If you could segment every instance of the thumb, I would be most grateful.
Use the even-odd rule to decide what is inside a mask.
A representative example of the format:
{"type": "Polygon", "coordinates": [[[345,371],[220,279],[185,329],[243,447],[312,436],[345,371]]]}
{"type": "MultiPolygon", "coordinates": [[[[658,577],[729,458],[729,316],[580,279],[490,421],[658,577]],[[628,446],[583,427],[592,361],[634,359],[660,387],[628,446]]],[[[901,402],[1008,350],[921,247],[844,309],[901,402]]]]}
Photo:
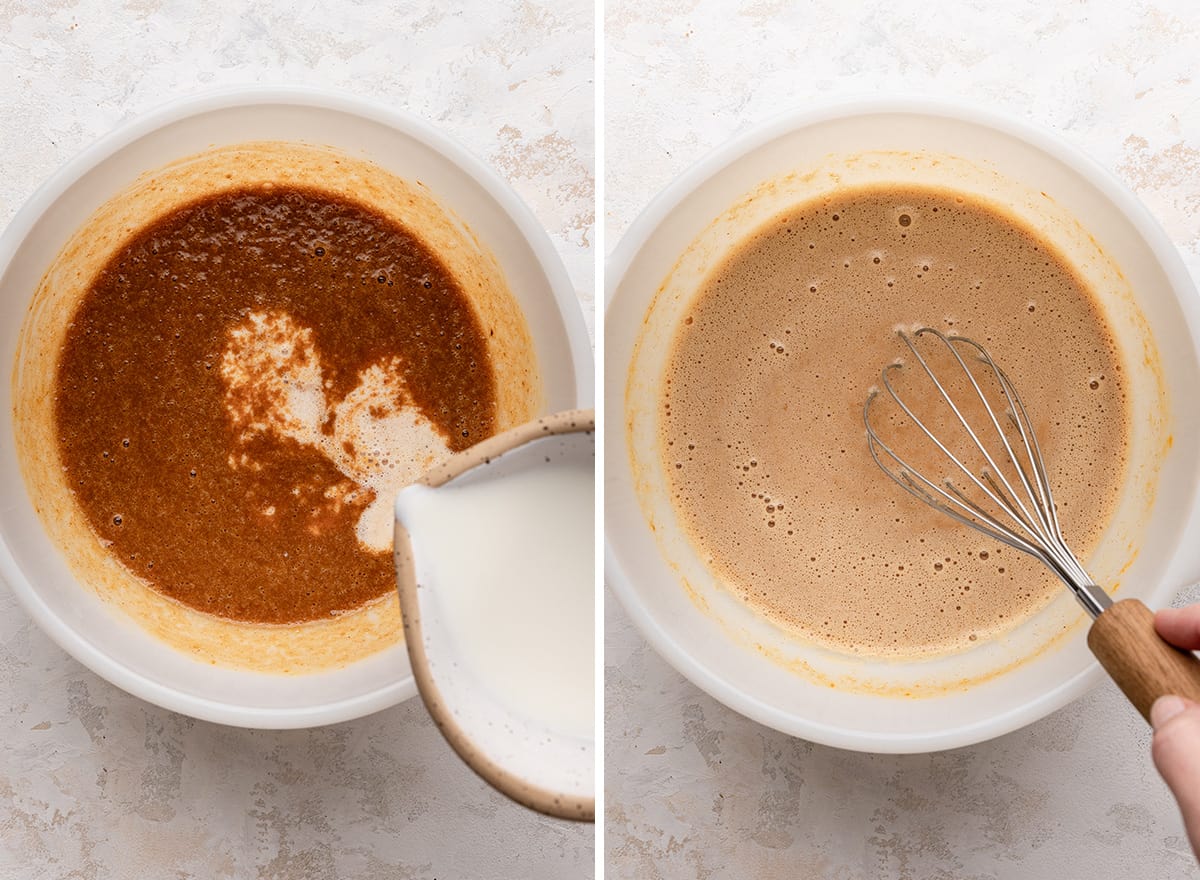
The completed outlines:
{"type": "Polygon", "coordinates": [[[1176,696],[1164,696],[1156,700],[1151,710],[1151,720],[1154,727],[1152,746],[1152,758],[1158,771],[1176,798],[1193,851],[1200,857],[1200,706],[1176,696]]]}

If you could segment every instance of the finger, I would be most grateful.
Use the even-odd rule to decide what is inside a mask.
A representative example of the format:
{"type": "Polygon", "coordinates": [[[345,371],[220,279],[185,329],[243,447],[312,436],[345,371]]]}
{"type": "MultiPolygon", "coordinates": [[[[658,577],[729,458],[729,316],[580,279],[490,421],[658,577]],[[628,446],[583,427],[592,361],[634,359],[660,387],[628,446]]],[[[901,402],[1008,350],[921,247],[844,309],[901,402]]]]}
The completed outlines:
{"type": "Polygon", "coordinates": [[[1200,855],[1200,705],[1174,697],[1162,697],[1155,705],[1151,713],[1156,722],[1152,744],[1152,755],[1155,766],[1176,798],[1191,845],[1196,853],[1200,855]]]}
{"type": "Polygon", "coordinates": [[[1155,627],[1159,635],[1165,640],[1178,647],[1190,650],[1200,649],[1200,603],[1181,608],[1168,608],[1158,611],[1155,616],[1155,627]]]}

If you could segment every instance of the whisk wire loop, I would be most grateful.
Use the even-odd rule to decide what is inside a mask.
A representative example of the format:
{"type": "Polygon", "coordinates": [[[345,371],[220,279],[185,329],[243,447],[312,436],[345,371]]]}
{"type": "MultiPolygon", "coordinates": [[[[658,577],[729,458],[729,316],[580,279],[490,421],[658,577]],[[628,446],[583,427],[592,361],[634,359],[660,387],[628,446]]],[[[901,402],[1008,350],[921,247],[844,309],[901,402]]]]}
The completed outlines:
{"type": "MultiPolygon", "coordinates": [[[[923,369],[987,463],[991,471],[983,470],[983,476],[992,478],[987,481],[997,491],[988,495],[1035,537],[1046,540],[1046,532],[1039,527],[1042,523],[1041,517],[1033,515],[1021,500],[1020,495],[1009,481],[1001,468],[919,352],[911,338],[901,332],[901,338],[916,357],[923,369]],[[1007,493],[1001,492],[994,481],[997,477],[1007,493]]],[[[1027,476],[978,381],[950,339],[934,328],[923,328],[917,331],[916,336],[931,334],[940,340],[952,355],[977,396],[1010,461],[1014,464],[1027,495],[1032,498],[1027,476]]],[[[984,351],[983,362],[994,364],[984,351]]],[[[1004,389],[1006,401],[1010,402],[1007,389],[1004,389]]]]}
{"type": "Polygon", "coordinates": [[[882,471],[900,486],[919,500],[950,516],[960,522],[986,534],[998,541],[1046,560],[1047,564],[1051,564],[1049,557],[1036,545],[1007,529],[985,510],[966,496],[950,481],[946,480],[946,489],[938,485],[910,466],[898,453],[882,440],[870,425],[869,411],[877,393],[873,391],[866,404],[864,415],[868,428],[868,446],[873,458],[882,471]],[[879,456],[880,449],[898,465],[898,471],[888,467],[879,456]]]}
{"type": "MultiPolygon", "coordinates": [[[[1048,481],[1034,432],[1026,427],[1030,423],[1026,412],[1011,382],[982,346],[972,340],[959,336],[955,340],[974,348],[980,361],[990,367],[1004,395],[1007,406],[1006,413],[1019,434],[1024,450],[1035,476],[1036,495],[1031,485],[1029,477],[1022,462],[1014,452],[1005,433],[997,421],[993,412],[981,390],[975,385],[980,398],[992,419],[993,425],[1018,473],[1024,489],[1032,501],[1043,536],[1048,537],[1058,531],[1054,527],[1057,522],[1048,481]]],[[[943,340],[953,349],[953,345],[943,336],[943,340]]]]}
{"type": "Polygon", "coordinates": [[[935,328],[922,327],[911,335],[898,330],[900,337],[950,413],[984,463],[978,473],[956,454],[907,403],[893,384],[893,374],[904,367],[899,363],[888,364],[880,374],[883,388],[907,418],[965,478],[968,489],[973,486],[980,496],[974,499],[948,476],[941,485],[915,468],[879,435],[871,420],[872,408],[881,393],[877,388],[869,393],[863,412],[870,454],[882,471],[913,497],[999,542],[1037,558],[1066,583],[1093,618],[1112,604],[1109,596],[1092,581],[1063,538],[1047,472],[1031,419],[1013,383],[981,344],[964,336],[948,336],[935,328]],[[977,431],[916,344],[924,336],[936,337],[947,349],[986,414],[985,426],[977,431]],[[967,360],[982,363],[995,379],[1005,404],[1003,412],[1017,438],[1013,441],[967,360]],[[1003,450],[996,456],[980,434],[989,435],[988,422],[1003,450]],[[959,345],[971,347],[973,353],[965,359],[959,345]],[[1016,472],[1013,479],[1006,471],[1016,472]]]}
{"type": "MultiPolygon", "coordinates": [[[[885,368],[882,375],[884,385],[891,397],[915,426],[954,464],[961,473],[995,504],[1011,516],[1018,527],[1033,541],[1040,541],[1043,536],[1032,527],[996,494],[993,482],[990,486],[981,476],[986,477],[988,472],[978,475],[944,444],[910,407],[894,388],[889,374],[901,368],[899,364],[892,364],[885,368]]],[[[997,468],[994,461],[933,372],[905,334],[901,333],[901,337],[915,354],[926,375],[930,379],[991,468],[997,468]]],[[[933,488],[941,497],[951,500],[944,491],[904,462],[903,467],[906,473],[917,473],[925,484],[933,488]]],[[[987,515],[974,503],[967,507],[971,514],[985,517],[990,525],[998,529],[1005,530],[1003,526],[987,515]]],[[[956,488],[951,480],[946,479],[946,486],[952,490],[958,499],[965,497],[956,488]]],[[[899,463],[901,459],[885,446],[891,456],[899,463]]],[[[868,432],[872,431],[868,418],[867,422],[868,432]]]]}

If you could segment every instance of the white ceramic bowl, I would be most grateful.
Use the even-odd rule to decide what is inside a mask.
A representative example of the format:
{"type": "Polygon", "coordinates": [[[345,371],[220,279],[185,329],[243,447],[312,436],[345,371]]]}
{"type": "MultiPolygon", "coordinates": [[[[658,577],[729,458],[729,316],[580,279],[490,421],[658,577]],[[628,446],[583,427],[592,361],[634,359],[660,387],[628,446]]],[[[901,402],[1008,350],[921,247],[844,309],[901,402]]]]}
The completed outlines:
{"type": "Polygon", "coordinates": [[[996,199],[1044,229],[1113,303],[1116,331],[1134,348],[1147,329],[1157,347],[1161,371],[1130,357],[1136,461],[1116,518],[1089,564],[1097,580],[1158,608],[1181,586],[1200,577],[1200,413],[1193,400],[1200,381],[1200,307],[1194,286],[1174,246],[1136,198],[1101,167],[1044,130],[955,103],[891,99],[838,104],[779,117],[715,151],[669,186],[632,225],[609,261],[605,342],[605,513],[607,581],[652,645],[687,678],[735,710],[781,731],[834,746],[875,752],[923,752],[974,743],[1026,725],[1081,695],[1103,676],[1084,644],[1085,618],[1066,590],[1043,611],[1001,639],[950,657],[905,662],[850,658],[803,642],[758,618],[716,582],[688,544],[667,499],[653,447],[655,399],[669,333],[697,279],[741,234],[806,195],[855,181],[904,180],[959,186],[996,199]]]}
{"type": "MultiPolygon", "coordinates": [[[[211,147],[253,140],[297,141],[332,147],[372,161],[401,177],[421,179],[439,201],[462,219],[495,255],[526,318],[542,372],[547,412],[591,404],[593,382],[590,345],[574,289],[547,233],[510,187],[483,163],[428,124],[410,115],[354,98],[299,88],[242,88],[177,101],[128,124],[102,139],[60,170],[29,199],[0,238],[0,363],[11,376],[20,326],[37,283],[68,237],[104,202],[145,172],[211,147]]],[[[285,677],[215,667],[193,661],[143,632],[76,582],[62,557],[46,535],[23,487],[11,430],[12,390],[7,380],[0,384],[0,409],[7,425],[0,435],[0,573],[33,619],[63,648],[96,673],[129,692],[164,707],[204,719],[248,727],[277,728],[311,726],[347,720],[393,705],[417,693],[406,652],[401,644],[341,669],[303,676],[285,677]]]]}

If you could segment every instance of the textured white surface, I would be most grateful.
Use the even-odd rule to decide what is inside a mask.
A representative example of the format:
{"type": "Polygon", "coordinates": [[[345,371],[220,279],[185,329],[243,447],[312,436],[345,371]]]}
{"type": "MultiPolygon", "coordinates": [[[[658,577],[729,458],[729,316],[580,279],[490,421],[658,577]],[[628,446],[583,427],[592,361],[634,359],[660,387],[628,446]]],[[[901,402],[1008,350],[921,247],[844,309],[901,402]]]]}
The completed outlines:
{"type": "MultiPolygon", "coordinates": [[[[0,593],[0,877],[553,878],[592,876],[593,827],[546,819],[514,805],[474,776],[441,739],[418,700],[355,722],[311,731],[259,732],[220,727],[161,710],[120,692],[83,668],[46,639],[4,588],[0,593]]],[[[591,328],[593,195],[592,6],[587,1],[456,3],[179,2],[175,0],[0,2],[0,227],[53,170],[120,122],[174,97],[233,82],[304,84],[335,88],[406,109],[432,121],[507,177],[549,231],[570,271],[591,328]]]]}
{"type": "MultiPolygon", "coordinates": [[[[738,716],[692,686],[651,650],[610,595],[606,623],[606,859],[609,878],[734,878],[773,876],[859,880],[863,878],[1169,878],[1194,876],[1195,865],[1173,803],[1148,759],[1149,731],[1110,684],[1023,731],[981,745],[932,756],[873,756],[840,751],[789,738],[738,716]]],[[[716,145],[782,110],[815,98],[897,91],[963,98],[1051,126],[1116,173],[1140,195],[1180,248],[1194,277],[1200,277],[1200,80],[1200,29],[1191,0],[1115,4],[1056,0],[896,0],[728,3],[719,0],[610,4],[606,13],[606,240],[610,249],[654,193],[716,145]]]]}

